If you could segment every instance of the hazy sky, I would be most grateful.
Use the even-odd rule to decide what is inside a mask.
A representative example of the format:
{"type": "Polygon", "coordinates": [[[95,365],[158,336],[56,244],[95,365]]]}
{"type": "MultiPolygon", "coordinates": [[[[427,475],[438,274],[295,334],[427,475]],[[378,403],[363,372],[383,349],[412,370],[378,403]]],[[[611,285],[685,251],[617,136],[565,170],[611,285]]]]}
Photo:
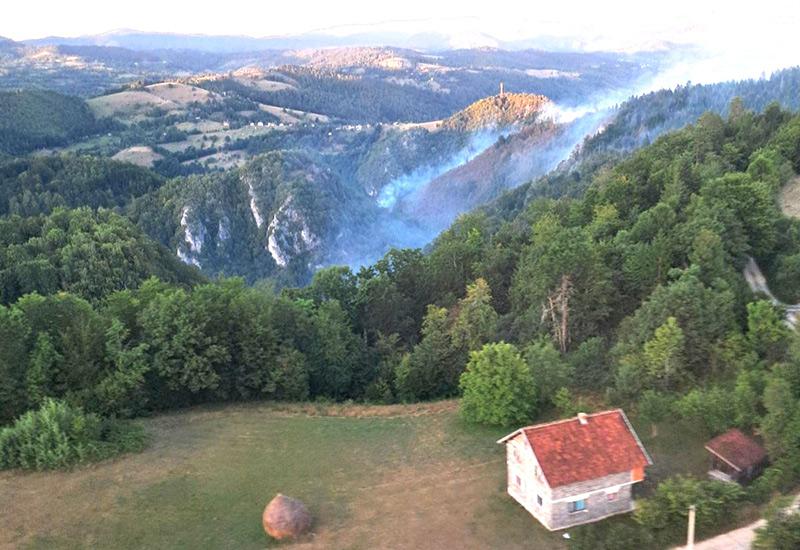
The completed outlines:
{"type": "Polygon", "coordinates": [[[782,67],[800,64],[800,1],[766,0],[745,3],[734,0],[665,0],[657,2],[626,0],[583,1],[569,0],[462,0],[455,2],[428,0],[381,1],[345,0],[314,1],[306,0],[240,0],[206,1],[139,0],[124,3],[105,0],[4,0],[0,22],[0,36],[22,39],[52,35],[71,36],[100,33],[120,28],[162,32],[264,36],[294,34],[338,26],[374,26],[377,22],[384,31],[399,26],[420,32],[448,31],[458,36],[453,45],[464,46],[480,45],[481,32],[502,40],[528,39],[543,35],[569,37],[581,49],[630,50],[667,41],[698,44],[712,54],[706,66],[694,63],[686,75],[666,76],[669,81],[705,81],[753,76],[782,67]]]}
{"type": "Polygon", "coordinates": [[[626,0],[584,1],[565,0],[549,1],[520,1],[463,0],[455,2],[424,0],[381,1],[345,0],[312,1],[306,0],[243,0],[205,1],[139,0],[124,3],[105,0],[4,0],[0,22],[0,35],[18,39],[55,35],[72,36],[97,33],[122,28],[150,31],[215,34],[242,34],[256,36],[291,34],[326,27],[394,20],[476,18],[481,30],[502,38],[526,38],[539,33],[604,36],[610,39],[684,38],[712,39],[748,28],[759,37],[770,37],[774,28],[798,22],[798,2],[770,0],[755,2],[684,0],[652,2],[626,0]]]}

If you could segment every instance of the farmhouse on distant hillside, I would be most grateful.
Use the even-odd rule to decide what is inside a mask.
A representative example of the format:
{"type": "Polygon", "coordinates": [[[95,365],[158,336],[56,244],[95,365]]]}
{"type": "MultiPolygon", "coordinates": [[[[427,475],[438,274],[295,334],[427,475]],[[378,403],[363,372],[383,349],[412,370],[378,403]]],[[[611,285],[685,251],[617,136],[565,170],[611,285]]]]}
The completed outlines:
{"type": "Polygon", "coordinates": [[[759,475],[767,464],[767,454],[763,447],[740,431],[734,428],[715,437],[706,444],[705,448],[711,455],[711,468],[708,473],[710,478],[724,481],[748,482],[759,475]]]}
{"type": "Polygon", "coordinates": [[[592,414],[580,414],[575,418],[522,428],[497,441],[506,445],[507,457],[508,493],[549,530],[557,530],[599,520],[617,514],[633,511],[632,485],[643,480],[645,467],[653,463],[623,411],[618,409],[592,414]]]}

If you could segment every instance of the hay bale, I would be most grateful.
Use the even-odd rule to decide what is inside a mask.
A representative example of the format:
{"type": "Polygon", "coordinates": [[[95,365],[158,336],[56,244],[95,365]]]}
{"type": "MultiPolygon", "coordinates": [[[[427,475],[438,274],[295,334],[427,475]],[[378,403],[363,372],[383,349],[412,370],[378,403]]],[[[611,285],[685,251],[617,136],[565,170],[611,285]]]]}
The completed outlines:
{"type": "Polygon", "coordinates": [[[305,505],[299,500],[278,493],[267,505],[262,516],[263,527],[268,535],[276,539],[294,538],[306,532],[311,526],[311,516],[305,505]]]}

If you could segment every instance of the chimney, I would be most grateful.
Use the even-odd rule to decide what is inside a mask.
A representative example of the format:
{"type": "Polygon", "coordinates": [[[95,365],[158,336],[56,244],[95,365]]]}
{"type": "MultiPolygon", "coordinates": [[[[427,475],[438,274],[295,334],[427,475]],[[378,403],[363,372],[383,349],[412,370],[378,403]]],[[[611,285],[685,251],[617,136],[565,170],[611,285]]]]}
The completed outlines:
{"type": "Polygon", "coordinates": [[[581,425],[588,425],[588,419],[586,413],[580,412],[577,416],[578,420],[581,425]]]}

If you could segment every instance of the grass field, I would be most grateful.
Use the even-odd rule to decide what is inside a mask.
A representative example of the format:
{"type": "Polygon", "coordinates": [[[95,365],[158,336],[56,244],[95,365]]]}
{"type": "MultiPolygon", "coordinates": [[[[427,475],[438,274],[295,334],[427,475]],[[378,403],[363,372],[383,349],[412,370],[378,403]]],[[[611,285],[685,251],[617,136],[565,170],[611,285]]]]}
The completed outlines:
{"type": "MultiPolygon", "coordinates": [[[[0,546],[36,548],[261,548],[276,544],[263,535],[259,517],[267,501],[279,491],[306,501],[315,518],[313,533],[298,543],[279,545],[300,548],[520,548],[555,549],[565,547],[561,535],[548,533],[505,494],[504,450],[494,442],[507,430],[469,427],[458,419],[455,402],[390,407],[291,405],[241,405],[190,410],[145,420],[153,442],[145,452],[67,472],[32,473],[0,472],[0,546]]],[[[705,466],[700,436],[664,425],[654,443],[643,437],[657,464],[653,472],[658,478],[681,470],[701,474],[705,466]]]]}
{"type": "Polygon", "coordinates": [[[112,159],[124,162],[128,162],[139,166],[148,167],[152,167],[155,162],[163,158],[160,154],[156,153],[151,147],[145,146],[133,146],[122,150],[113,155],[112,159]]]}

